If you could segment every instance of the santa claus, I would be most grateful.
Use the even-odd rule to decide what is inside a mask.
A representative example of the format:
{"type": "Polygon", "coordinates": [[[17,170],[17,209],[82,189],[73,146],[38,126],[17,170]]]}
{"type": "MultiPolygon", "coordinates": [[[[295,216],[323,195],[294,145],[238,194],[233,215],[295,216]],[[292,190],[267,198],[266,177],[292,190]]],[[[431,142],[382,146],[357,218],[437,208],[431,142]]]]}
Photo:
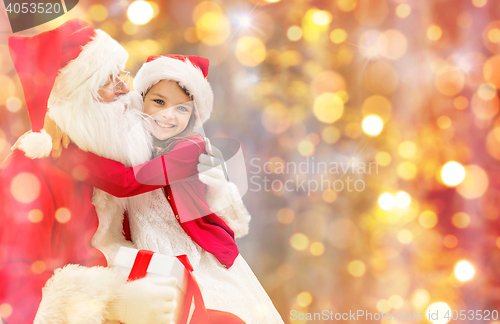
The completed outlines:
{"type": "MultiPolygon", "coordinates": [[[[3,321],[11,324],[32,322],[42,297],[42,288],[49,279],[35,323],[101,323],[107,320],[118,320],[128,324],[141,323],[170,323],[175,306],[174,281],[168,278],[161,280],[142,279],[127,283],[122,274],[107,266],[120,246],[132,246],[115,224],[123,220],[124,202],[81,181],[88,176],[85,169],[75,167],[70,174],[62,170],[54,160],[42,157],[49,155],[53,147],[51,138],[44,130],[44,121],[51,120],[81,149],[132,166],[149,160],[152,152],[151,134],[144,126],[140,110],[127,109],[132,99],[127,84],[117,77],[124,66],[129,54],[104,31],[96,30],[81,20],[71,20],[56,29],[31,37],[12,36],[9,40],[11,55],[23,87],[33,131],[20,142],[19,149],[12,152],[0,168],[0,303],[9,305],[13,311],[3,321]]],[[[202,180],[208,184],[207,200],[217,204],[219,199],[225,199],[223,192],[233,197],[221,173],[212,173],[213,178],[202,180]]],[[[249,218],[240,199],[232,208],[243,216],[237,226],[246,228],[249,218]]],[[[141,186],[133,193],[140,194],[163,186],[141,186]]]]}

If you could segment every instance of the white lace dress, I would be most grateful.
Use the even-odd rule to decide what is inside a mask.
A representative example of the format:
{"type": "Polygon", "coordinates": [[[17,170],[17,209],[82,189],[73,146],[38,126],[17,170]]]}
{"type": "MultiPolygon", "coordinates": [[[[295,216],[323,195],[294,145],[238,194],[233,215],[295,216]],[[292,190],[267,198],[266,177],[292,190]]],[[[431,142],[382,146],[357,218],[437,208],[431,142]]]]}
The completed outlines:
{"type": "Polygon", "coordinates": [[[230,312],[238,316],[248,324],[265,324],[284,323],[262,286],[242,256],[238,255],[233,265],[228,269],[224,268],[213,255],[205,251],[198,245],[190,239],[176,220],[171,208],[161,189],[148,193],[148,203],[137,204],[137,206],[129,209],[129,217],[132,240],[138,249],[145,249],[168,255],[175,255],[186,254],[194,269],[193,273],[199,285],[207,308],[230,312]]]}

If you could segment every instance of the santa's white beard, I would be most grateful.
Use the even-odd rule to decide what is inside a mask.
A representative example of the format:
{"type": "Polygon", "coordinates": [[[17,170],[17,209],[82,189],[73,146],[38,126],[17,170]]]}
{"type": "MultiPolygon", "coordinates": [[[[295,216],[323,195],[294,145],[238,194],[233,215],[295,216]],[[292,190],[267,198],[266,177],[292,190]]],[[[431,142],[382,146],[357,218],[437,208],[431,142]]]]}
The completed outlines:
{"type": "Polygon", "coordinates": [[[133,166],[149,160],[152,152],[152,140],[151,129],[142,112],[142,97],[134,92],[120,96],[116,101],[109,103],[102,103],[90,99],[87,104],[73,100],[69,103],[68,101],[58,101],[52,104],[49,109],[49,115],[56,123],[71,139],[82,150],[89,151],[97,155],[121,162],[127,166],[133,166]]]}

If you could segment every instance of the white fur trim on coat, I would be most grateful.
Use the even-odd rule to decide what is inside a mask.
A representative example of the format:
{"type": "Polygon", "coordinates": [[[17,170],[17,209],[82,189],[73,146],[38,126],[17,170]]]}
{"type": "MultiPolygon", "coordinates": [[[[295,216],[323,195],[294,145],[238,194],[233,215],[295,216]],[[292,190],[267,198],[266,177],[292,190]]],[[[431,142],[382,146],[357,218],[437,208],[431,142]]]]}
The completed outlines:
{"type": "Polygon", "coordinates": [[[236,238],[240,238],[248,234],[249,230],[249,224],[251,217],[244,204],[240,195],[237,187],[234,183],[228,182],[227,185],[228,187],[225,195],[211,205],[210,206],[211,210],[223,220],[233,231],[236,238]]]}
{"type": "Polygon", "coordinates": [[[73,324],[100,324],[104,322],[104,314],[108,303],[114,296],[115,291],[126,283],[126,277],[119,271],[112,268],[96,267],[85,267],[73,264],[70,264],[61,269],[56,269],[55,273],[46,284],[42,291],[43,296],[33,324],[52,324],[56,323],[73,324]]]}
{"type": "Polygon", "coordinates": [[[38,133],[34,132],[30,133],[20,140],[18,148],[24,151],[26,156],[32,159],[39,158],[43,158],[49,156],[51,152],[52,148],[52,139],[50,135],[43,129],[38,133]]]}
{"type": "Polygon", "coordinates": [[[214,99],[213,92],[209,83],[205,78],[201,70],[193,64],[187,59],[184,61],[168,57],[159,57],[153,61],[144,63],[138,72],[134,80],[134,89],[144,95],[153,86],[161,80],[170,80],[178,82],[180,86],[186,88],[195,101],[195,107],[197,116],[197,120],[195,126],[200,127],[209,118],[213,108],[213,103],[214,99]]]}

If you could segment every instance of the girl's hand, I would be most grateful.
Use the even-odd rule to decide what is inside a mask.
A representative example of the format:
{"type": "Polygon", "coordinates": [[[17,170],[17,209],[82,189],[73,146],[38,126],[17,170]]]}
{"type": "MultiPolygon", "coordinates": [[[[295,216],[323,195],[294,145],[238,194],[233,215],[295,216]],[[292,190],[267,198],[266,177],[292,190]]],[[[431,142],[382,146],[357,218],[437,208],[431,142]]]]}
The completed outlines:
{"type": "Polygon", "coordinates": [[[226,194],[227,190],[227,182],[225,174],[222,168],[223,162],[222,155],[218,149],[215,149],[212,145],[214,157],[204,154],[199,155],[199,162],[200,162],[197,166],[200,181],[207,185],[207,191],[206,198],[209,205],[214,202],[221,198],[226,194]]]}

